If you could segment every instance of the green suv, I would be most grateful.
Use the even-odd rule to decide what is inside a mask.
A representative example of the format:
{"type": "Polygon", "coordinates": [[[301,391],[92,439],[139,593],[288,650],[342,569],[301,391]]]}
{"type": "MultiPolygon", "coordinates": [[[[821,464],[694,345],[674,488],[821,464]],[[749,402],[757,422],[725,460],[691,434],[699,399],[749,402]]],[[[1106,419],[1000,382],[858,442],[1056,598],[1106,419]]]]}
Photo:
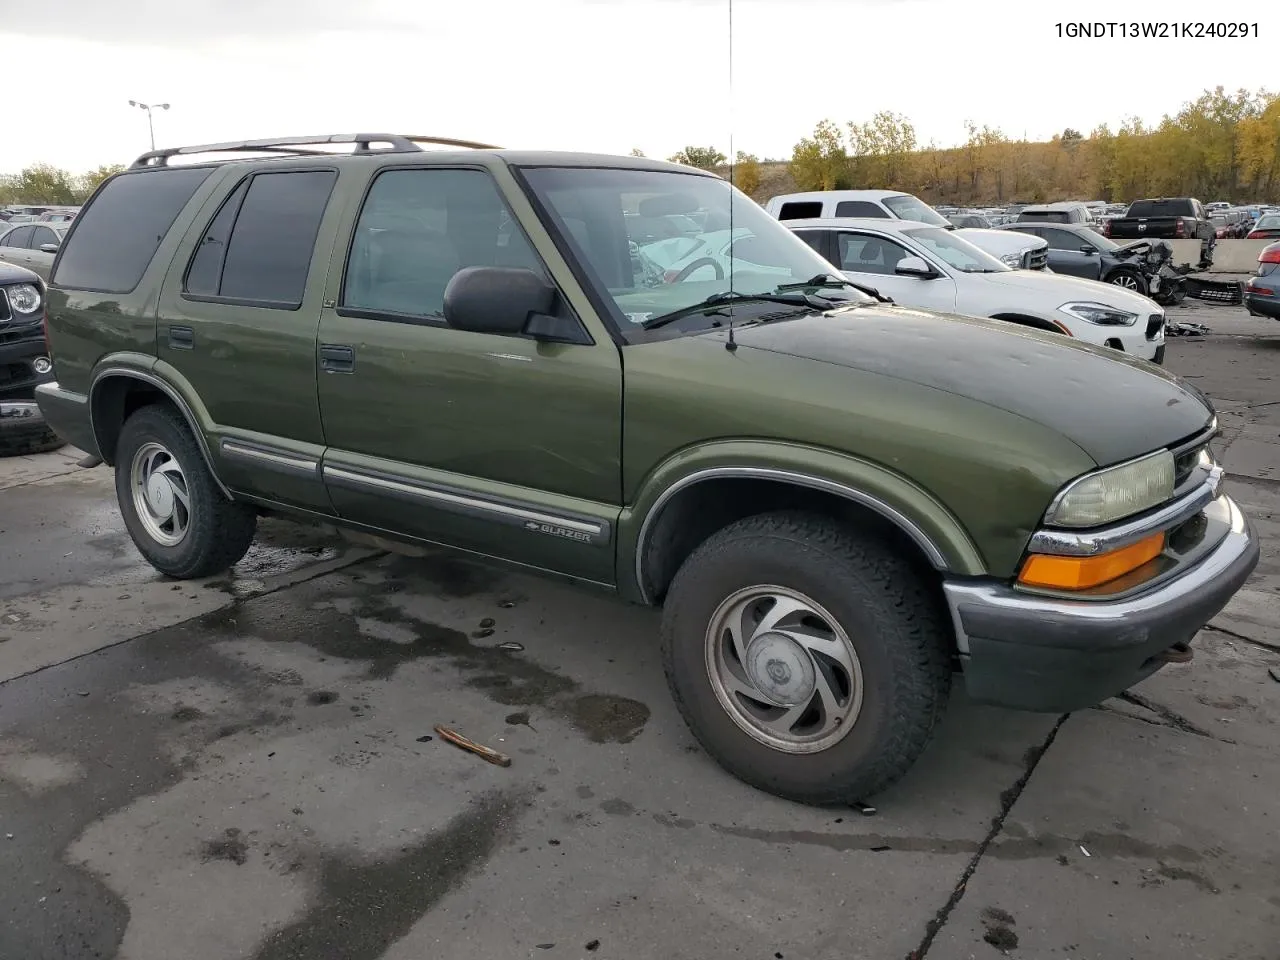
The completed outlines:
{"type": "Polygon", "coordinates": [[[664,607],[661,643],[669,685],[696,738],[731,773],[770,792],[815,804],[867,798],[896,780],[920,754],[945,707],[957,671],[973,699],[1033,710],[1066,711],[1098,702],[1190,652],[1189,641],[1243,584],[1258,560],[1257,538],[1223,486],[1209,445],[1218,428],[1211,404],[1193,388],[1150,364],[1034,329],[900,308],[835,276],[817,253],[719,176],[649,159],[501,150],[465,143],[373,134],[223,144],[151,152],[97,189],[60,247],[49,290],[48,335],[57,381],[38,387],[39,407],[63,437],[114,467],[120,511],[139,550],[161,572],[180,579],[216,574],[244,556],[263,513],[315,519],[381,543],[434,544],[612,591],[626,600],[664,607]],[[628,228],[635,218],[687,217],[698,231],[660,242],[692,245],[679,271],[656,269],[628,228]]]}

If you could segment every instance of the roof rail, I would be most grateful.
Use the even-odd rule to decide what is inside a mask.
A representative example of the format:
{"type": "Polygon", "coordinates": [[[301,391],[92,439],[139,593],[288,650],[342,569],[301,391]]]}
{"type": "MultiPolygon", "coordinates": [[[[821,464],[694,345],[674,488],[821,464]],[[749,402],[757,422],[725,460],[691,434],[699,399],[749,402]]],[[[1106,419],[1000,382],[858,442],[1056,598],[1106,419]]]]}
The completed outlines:
{"type": "Polygon", "coordinates": [[[355,154],[421,152],[420,144],[425,143],[474,149],[500,149],[494,145],[457,139],[426,136],[379,133],[361,133],[286,137],[197,145],[153,150],[143,154],[131,164],[131,169],[168,165],[169,157],[209,153],[277,153],[297,155],[333,155],[333,151],[309,148],[332,144],[356,144],[355,154]],[[373,144],[387,144],[387,147],[374,148],[373,144]]]}

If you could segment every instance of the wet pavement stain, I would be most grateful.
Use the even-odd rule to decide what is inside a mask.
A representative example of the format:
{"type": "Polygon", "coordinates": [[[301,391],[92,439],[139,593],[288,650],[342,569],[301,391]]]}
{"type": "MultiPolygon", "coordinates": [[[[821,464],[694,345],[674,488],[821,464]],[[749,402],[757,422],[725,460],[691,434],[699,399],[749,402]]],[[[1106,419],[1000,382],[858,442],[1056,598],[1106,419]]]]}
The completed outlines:
{"type": "Polygon", "coordinates": [[[239,865],[243,865],[247,862],[248,854],[248,846],[239,829],[235,828],[228,828],[223,835],[207,841],[201,845],[201,860],[205,862],[216,860],[223,860],[239,865]]]}
{"type": "Polygon", "coordinates": [[[599,808],[606,814],[621,816],[630,816],[635,814],[636,808],[628,801],[618,798],[612,798],[601,803],[599,808]]]}
{"type": "Polygon", "coordinates": [[[440,831],[396,856],[376,862],[355,863],[333,856],[323,856],[316,868],[318,894],[306,914],[267,938],[251,960],[315,960],[326,956],[348,960],[373,960],[384,955],[389,945],[405,935],[414,923],[486,861],[507,841],[517,816],[528,807],[522,794],[510,793],[484,796],[440,831]]]}
{"type": "Polygon", "coordinates": [[[643,730],[651,714],[648,706],[633,699],[597,693],[580,694],[578,682],[507,650],[474,644],[465,631],[419,620],[388,600],[385,594],[398,592],[379,583],[380,596],[346,596],[342,610],[327,607],[277,606],[273,615],[261,616],[252,601],[211,612],[198,619],[199,627],[226,635],[255,637],[265,642],[294,642],[303,644],[328,657],[367,664],[365,677],[372,680],[392,678],[401,666],[425,658],[445,658],[464,671],[473,673],[465,683],[504,707],[542,707],[570,723],[594,743],[631,743],[643,730]],[[404,629],[414,639],[406,643],[389,643],[360,631],[360,620],[372,620],[404,629]]]}

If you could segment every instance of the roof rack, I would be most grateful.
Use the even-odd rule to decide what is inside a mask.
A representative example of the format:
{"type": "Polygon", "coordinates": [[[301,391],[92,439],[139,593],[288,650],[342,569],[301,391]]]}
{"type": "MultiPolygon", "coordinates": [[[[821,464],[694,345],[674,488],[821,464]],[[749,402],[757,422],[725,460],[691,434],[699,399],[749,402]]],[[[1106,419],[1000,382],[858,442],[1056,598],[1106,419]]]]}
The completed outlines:
{"type": "Polygon", "coordinates": [[[159,149],[144,153],[131,164],[131,169],[168,165],[169,157],[208,153],[273,153],[326,156],[333,155],[333,151],[309,148],[332,144],[356,144],[355,154],[423,152],[419,144],[425,143],[474,149],[501,149],[494,145],[458,139],[426,136],[379,133],[361,133],[271,138],[159,149]],[[389,145],[374,149],[373,144],[389,145]]]}

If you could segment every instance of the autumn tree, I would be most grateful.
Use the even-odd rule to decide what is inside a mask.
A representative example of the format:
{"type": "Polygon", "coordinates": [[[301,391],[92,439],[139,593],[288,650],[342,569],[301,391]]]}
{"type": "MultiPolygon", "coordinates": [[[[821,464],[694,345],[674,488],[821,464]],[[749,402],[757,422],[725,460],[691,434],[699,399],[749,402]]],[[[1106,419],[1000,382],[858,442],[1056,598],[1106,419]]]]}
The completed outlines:
{"type": "Polygon", "coordinates": [[[848,181],[848,154],[839,128],[831,120],[823,120],[817,126],[811,137],[801,139],[795,146],[790,164],[790,172],[800,190],[828,190],[843,187],[848,181]]]}
{"type": "Polygon", "coordinates": [[[78,192],[74,177],[66,171],[47,164],[36,164],[23,169],[17,174],[3,178],[4,193],[13,199],[7,201],[31,204],[70,205],[78,202],[78,192]]]}
{"type": "Polygon", "coordinates": [[[873,115],[871,120],[862,124],[848,123],[848,132],[851,175],[855,182],[865,188],[898,188],[907,176],[917,144],[915,129],[906,117],[885,110],[873,115]]]}
{"type": "Polygon", "coordinates": [[[645,156],[644,152],[640,148],[636,147],[630,151],[630,156],[640,158],[644,158],[645,156]]]}
{"type": "Polygon", "coordinates": [[[715,147],[687,146],[669,158],[669,161],[705,170],[712,170],[726,162],[727,157],[715,147]]]}
{"type": "Polygon", "coordinates": [[[752,196],[758,191],[761,183],[761,173],[759,159],[754,155],[737,150],[735,164],[733,170],[733,179],[736,186],[747,195],[752,196]]]}
{"type": "Polygon", "coordinates": [[[73,179],[78,202],[84,202],[102,182],[112,176],[123,171],[125,167],[119,163],[100,166],[73,179]]]}

